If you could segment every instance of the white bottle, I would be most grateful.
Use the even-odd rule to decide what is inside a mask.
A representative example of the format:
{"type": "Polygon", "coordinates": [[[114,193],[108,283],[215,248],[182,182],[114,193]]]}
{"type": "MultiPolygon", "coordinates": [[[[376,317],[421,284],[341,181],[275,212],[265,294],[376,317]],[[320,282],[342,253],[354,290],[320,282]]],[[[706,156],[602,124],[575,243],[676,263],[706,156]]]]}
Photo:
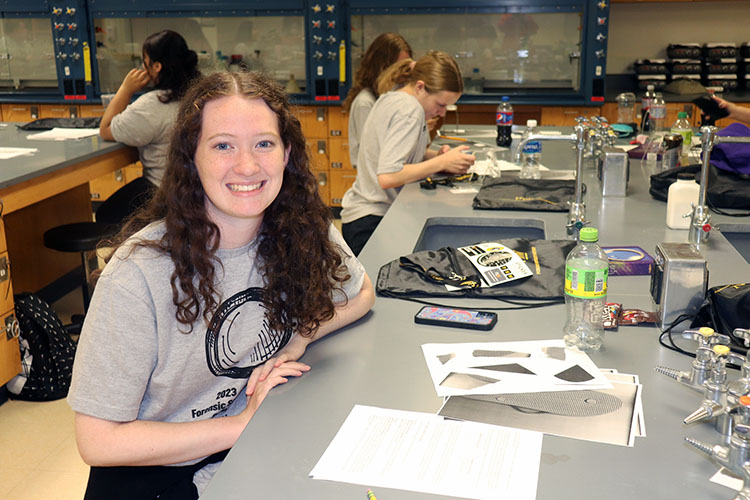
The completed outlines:
{"type": "Polygon", "coordinates": [[[685,173],[681,173],[673,184],[669,186],[668,193],[666,223],[669,228],[674,229],[689,229],[690,225],[690,216],[694,206],[698,204],[698,200],[700,188],[699,184],[694,180],[694,174],[685,173]]]}
{"type": "MultiPolygon", "coordinates": [[[[542,148],[541,141],[530,141],[525,144],[521,154],[522,166],[519,174],[519,178],[526,179],[541,179],[540,163],[542,152],[542,148]]],[[[535,128],[538,125],[536,120],[531,119],[527,121],[526,128],[523,133],[522,140],[523,140],[536,133],[535,128]]]]}

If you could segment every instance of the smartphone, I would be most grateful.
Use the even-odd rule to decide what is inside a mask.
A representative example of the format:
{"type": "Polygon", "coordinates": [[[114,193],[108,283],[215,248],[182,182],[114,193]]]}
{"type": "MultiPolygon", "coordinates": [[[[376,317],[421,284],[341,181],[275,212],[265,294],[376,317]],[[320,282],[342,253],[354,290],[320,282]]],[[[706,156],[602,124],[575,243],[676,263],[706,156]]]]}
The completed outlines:
{"type": "Polygon", "coordinates": [[[424,306],[420,310],[414,317],[415,323],[433,325],[480,330],[491,330],[497,322],[497,314],[493,312],[454,308],[450,308],[434,306],[424,306]]]}
{"type": "Polygon", "coordinates": [[[712,120],[720,119],[728,116],[729,112],[724,108],[719,107],[718,103],[710,96],[703,95],[691,101],[700,108],[702,112],[712,120]]]}

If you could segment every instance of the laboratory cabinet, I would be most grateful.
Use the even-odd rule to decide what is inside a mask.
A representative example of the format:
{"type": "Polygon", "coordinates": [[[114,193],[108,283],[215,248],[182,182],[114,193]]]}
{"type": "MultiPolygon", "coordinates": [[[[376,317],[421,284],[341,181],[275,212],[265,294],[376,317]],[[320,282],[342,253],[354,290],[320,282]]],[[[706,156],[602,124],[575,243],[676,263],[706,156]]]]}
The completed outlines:
{"type": "Polygon", "coordinates": [[[55,5],[45,0],[5,0],[0,7],[0,97],[17,101],[20,95],[46,101],[97,102],[102,94],[114,93],[128,70],[141,64],[141,44],[148,35],[166,28],[180,32],[198,55],[201,71],[250,69],[263,71],[281,83],[303,103],[339,103],[345,98],[365,51],[373,39],[384,31],[399,32],[408,40],[417,56],[435,48],[455,55],[464,76],[467,100],[477,102],[508,94],[523,103],[595,104],[603,101],[609,22],[609,3],[595,0],[433,0],[326,0],[222,0],[208,3],[201,0],[170,1],[68,0],[55,5]]]}
{"type": "Polygon", "coordinates": [[[4,385],[17,374],[20,363],[20,351],[18,341],[18,330],[14,312],[13,291],[10,275],[10,263],[8,254],[3,221],[0,218],[0,386],[4,385]]]}

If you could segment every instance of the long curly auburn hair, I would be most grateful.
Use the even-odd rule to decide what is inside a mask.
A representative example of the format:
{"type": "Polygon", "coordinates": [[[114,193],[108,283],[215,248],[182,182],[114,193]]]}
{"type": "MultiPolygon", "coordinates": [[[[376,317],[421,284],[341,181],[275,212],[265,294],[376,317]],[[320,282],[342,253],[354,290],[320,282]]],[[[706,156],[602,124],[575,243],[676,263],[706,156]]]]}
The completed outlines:
{"type": "Polygon", "coordinates": [[[290,327],[304,336],[313,336],[322,322],[334,316],[333,296],[339,290],[344,298],[341,283],[349,279],[340,250],[328,237],[332,216],[318,195],[316,179],[310,168],[310,159],[299,121],[293,114],[287,96],[279,84],[260,73],[240,72],[236,73],[216,73],[198,78],[189,88],[181,102],[169,150],[167,169],[161,185],[149,204],[130,219],[118,236],[116,243],[122,245],[128,237],[155,220],[165,220],[166,232],[160,241],[139,241],[134,245],[152,247],[170,256],[175,268],[170,280],[177,320],[191,331],[195,322],[201,317],[207,324],[222,299],[215,288],[217,258],[220,236],[218,226],[209,219],[206,209],[206,196],[194,160],[202,125],[203,111],[207,103],[222,97],[237,95],[250,99],[262,99],[277,116],[280,134],[284,147],[290,147],[289,160],[284,172],[282,187],[276,198],[265,211],[257,239],[258,267],[265,281],[264,305],[269,326],[279,331],[290,327]]]}

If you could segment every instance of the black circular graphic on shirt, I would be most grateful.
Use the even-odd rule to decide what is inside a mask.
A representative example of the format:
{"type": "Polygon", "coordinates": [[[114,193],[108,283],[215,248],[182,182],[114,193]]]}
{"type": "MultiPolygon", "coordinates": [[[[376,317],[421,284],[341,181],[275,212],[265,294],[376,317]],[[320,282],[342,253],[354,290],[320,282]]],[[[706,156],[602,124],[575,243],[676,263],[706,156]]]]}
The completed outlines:
{"type": "Polygon", "coordinates": [[[207,364],[213,375],[239,379],[249,377],[254,368],[268,360],[287,344],[292,335],[292,328],[279,332],[271,329],[264,316],[265,309],[262,304],[263,288],[252,287],[234,295],[221,303],[214,315],[206,332],[205,344],[207,364]],[[256,340],[256,332],[250,332],[240,326],[243,312],[247,314],[261,314],[264,318],[256,340]],[[251,366],[238,366],[240,352],[245,356],[250,355],[251,366]],[[254,345],[246,345],[250,338],[254,340],[254,345]]]}
{"type": "Polygon", "coordinates": [[[509,262],[512,258],[512,254],[505,252],[495,252],[482,255],[477,259],[478,263],[486,267],[495,267],[503,265],[509,262]]]}

